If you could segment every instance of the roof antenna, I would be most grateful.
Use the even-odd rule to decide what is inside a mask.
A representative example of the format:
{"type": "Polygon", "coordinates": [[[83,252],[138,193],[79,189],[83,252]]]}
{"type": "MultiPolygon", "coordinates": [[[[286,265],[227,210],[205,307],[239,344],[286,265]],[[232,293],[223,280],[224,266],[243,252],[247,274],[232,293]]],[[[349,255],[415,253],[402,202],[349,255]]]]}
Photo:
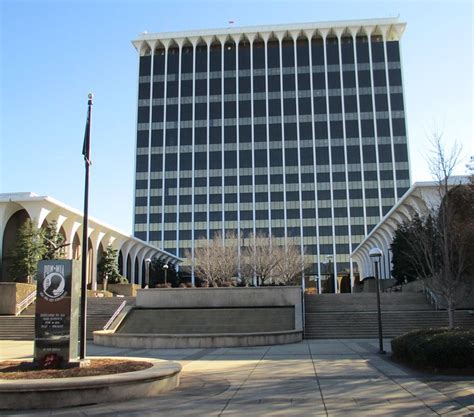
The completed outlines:
{"type": "Polygon", "coordinates": [[[228,21],[229,27],[233,27],[233,26],[235,22],[234,20],[230,20],[228,21]]]}

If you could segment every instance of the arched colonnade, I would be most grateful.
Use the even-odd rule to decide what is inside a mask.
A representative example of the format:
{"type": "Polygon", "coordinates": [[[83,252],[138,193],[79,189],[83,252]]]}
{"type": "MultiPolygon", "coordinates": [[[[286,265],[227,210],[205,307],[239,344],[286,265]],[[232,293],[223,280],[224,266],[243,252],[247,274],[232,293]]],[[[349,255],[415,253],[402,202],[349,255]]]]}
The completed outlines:
{"type": "MultiPolygon", "coordinates": [[[[32,193],[18,193],[14,194],[0,194],[0,247],[1,261],[0,270],[1,274],[0,281],[12,281],[9,271],[9,253],[19,228],[28,219],[32,220],[34,227],[39,228],[55,221],[57,226],[57,231],[63,235],[69,244],[65,249],[65,258],[70,259],[79,259],[82,252],[83,219],[82,213],[50,197],[36,195],[32,193]]],[[[177,257],[139,239],[128,235],[93,218],[90,217],[88,231],[88,259],[88,279],[91,289],[97,289],[97,265],[104,251],[109,245],[118,250],[122,260],[128,260],[121,262],[121,274],[128,278],[129,282],[142,285],[144,281],[145,262],[146,258],[156,258],[173,265],[177,265],[181,261],[177,257]]]]}
{"type": "Polygon", "coordinates": [[[381,278],[391,278],[392,261],[391,244],[396,231],[400,225],[412,219],[417,213],[420,214],[426,213],[429,209],[438,205],[440,200],[437,183],[432,182],[420,182],[412,185],[412,186],[399,201],[384,217],[381,221],[351,254],[353,261],[357,263],[361,279],[374,275],[374,263],[370,258],[369,253],[372,248],[377,247],[381,249],[383,254],[380,262],[380,268],[381,278]]]}

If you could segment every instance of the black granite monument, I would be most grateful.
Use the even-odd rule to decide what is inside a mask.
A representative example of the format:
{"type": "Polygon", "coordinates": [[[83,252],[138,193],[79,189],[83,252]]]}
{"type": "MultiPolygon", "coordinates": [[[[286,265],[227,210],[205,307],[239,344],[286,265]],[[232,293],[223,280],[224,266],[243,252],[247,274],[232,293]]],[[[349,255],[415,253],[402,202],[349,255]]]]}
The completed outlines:
{"type": "Polygon", "coordinates": [[[35,344],[34,355],[35,361],[41,362],[49,355],[54,355],[59,362],[74,362],[78,360],[78,334],[80,291],[80,262],[75,260],[43,260],[38,263],[36,309],[35,320],[35,344]]]}

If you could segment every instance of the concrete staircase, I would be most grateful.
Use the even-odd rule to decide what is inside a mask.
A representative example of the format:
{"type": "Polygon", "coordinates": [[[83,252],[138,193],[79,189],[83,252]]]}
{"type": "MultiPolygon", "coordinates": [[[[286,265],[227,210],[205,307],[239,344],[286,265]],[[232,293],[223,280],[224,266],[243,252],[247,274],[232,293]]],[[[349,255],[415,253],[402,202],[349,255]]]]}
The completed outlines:
{"type": "Polygon", "coordinates": [[[34,323],[35,317],[31,315],[25,316],[19,315],[21,316],[0,316],[0,340],[34,340],[34,323]]]}
{"type": "MultiPolygon", "coordinates": [[[[378,336],[376,298],[376,293],[357,293],[353,294],[325,294],[305,296],[305,338],[311,339],[342,338],[373,338],[378,336]]],[[[427,328],[444,327],[448,325],[447,312],[442,310],[436,312],[426,300],[424,295],[420,293],[381,293],[381,302],[383,330],[384,337],[394,337],[409,331],[427,328]]],[[[467,311],[456,311],[455,318],[457,326],[474,329],[474,316],[467,311]]]]}
{"type": "MultiPolygon", "coordinates": [[[[108,298],[88,298],[87,315],[88,319],[87,324],[87,337],[92,340],[92,332],[96,330],[101,330],[123,301],[126,300],[128,305],[135,305],[135,297],[112,297],[108,298]]],[[[31,304],[20,316],[0,316],[0,340],[34,340],[34,320],[35,304],[31,304]]]]}

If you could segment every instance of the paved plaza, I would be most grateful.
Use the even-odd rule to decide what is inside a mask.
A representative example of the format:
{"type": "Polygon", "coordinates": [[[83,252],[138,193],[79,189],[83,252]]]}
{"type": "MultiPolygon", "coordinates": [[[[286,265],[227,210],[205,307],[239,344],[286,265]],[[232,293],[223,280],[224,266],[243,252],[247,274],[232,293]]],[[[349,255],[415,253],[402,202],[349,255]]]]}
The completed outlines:
{"type": "MultiPolygon", "coordinates": [[[[58,410],[0,413],[3,416],[155,416],[356,416],[474,416],[474,377],[430,376],[410,371],[392,362],[389,354],[383,356],[377,355],[378,345],[377,340],[308,340],[292,345],[245,348],[191,349],[173,350],[169,349],[139,350],[100,347],[92,344],[88,345],[88,354],[161,358],[176,361],[183,365],[181,385],[178,389],[155,398],[100,405],[84,406],[58,410]]],[[[20,341],[0,341],[0,358],[27,358],[32,356],[33,343],[20,341]]]]}

